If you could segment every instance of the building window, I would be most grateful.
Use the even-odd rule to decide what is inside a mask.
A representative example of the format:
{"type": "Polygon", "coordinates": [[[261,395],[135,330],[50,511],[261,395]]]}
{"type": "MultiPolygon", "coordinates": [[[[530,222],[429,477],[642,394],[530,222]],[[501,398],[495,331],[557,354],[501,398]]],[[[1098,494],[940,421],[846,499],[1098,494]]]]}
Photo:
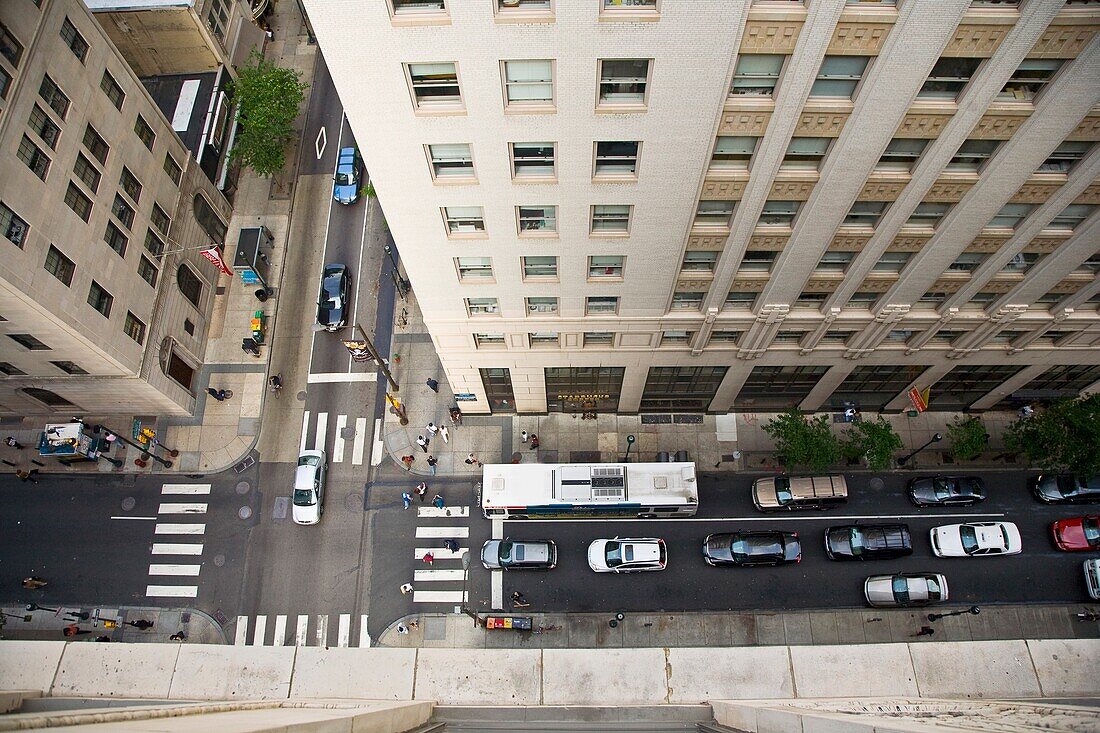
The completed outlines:
{"type": "Polygon", "coordinates": [[[862,201],[855,201],[852,206],[841,225],[850,226],[873,227],[878,223],[881,216],[890,202],[862,201]]]}
{"type": "Polygon", "coordinates": [[[8,337],[25,348],[32,351],[47,350],[51,350],[51,348],[41,341],[33,336],[28,334],[8,334],[8,337]]]}
{"type": "Polygon", "coordinates": [[[971,299],[967,302],[966,306],[977,308],[984,307],[993,302],[998,297],[998,293],[988,292],[978,292],[973,295],[971,299]]]}
{"type": "Polygon", "coordinates": [[[912,254],[908,252],[893,252],[887,251],[881,255],[879,259],[872,268],[872,271],[877,272],[900,273],[904,268],[912,254]]]}
{"type": "Polygon", "coordinates": [[[730,89],[730,96],[745,95],[750,96],[772,96],[781,72],[786,56],[780,55],[740,54],[730,89]]]}
{"type": "Polygon", "coordinates": [[[840,56],[826,55],[824,59],[809,93],[810,98],[821,97],[851,99],[870,59],[866,56],[840,56]]]}
{"type": "Polygon", "coordinates": [[[709,166],[713,169],[726,170],[748,170],[750,162],[760,138],[748,136],[718,136],[709,166]]]}
{"type": "Polygon", "coordinates": [[[185,264],[180,264],[177,270],[177,285],[180,291],[187,300],[197,309],[201,310],[200,306],[203,290],[203,283],[189,266],[185,264]]]}
{"type": "Polygon", "coordinates": [[[111,210],[115,216],[127,229],[131,229],[135,216],[135,211],[125,199],[120,195],[116,193],[111,210]]]}
{"type": "Polygon", "coordinates": [[[455,263],[460,281],[483,280],[491,280],[493,276],[492,262],[490,257],[456,257],[455,263]]]}
{"type": "Polygon", "coordinates": [[[783,226],[790,227],[801,205],[800,201],[790,201],[768,200],[764,204],[758,223],[763,226],[783,226]]]}
{"type": "Polygon", "coordinates": [[[48,75],[44,75],[42,82],[39,89],[39,95],[58,115],[63,120],[65,119],[70,105],[70,100],[60,89],[52,79],[48,75]]]}
{"type": "Polygon", "coordinates": [[[71,361],[53,361],[49,362],[65,373],[71,375],[85,375],[89,373],[83,368],[71,361]]]}
{"type": "Polygon", "coordinates": [[[999,146],[1002,141],[994,140],[966,140],[945,168],[950,171],[970,171],[977,172],[988,160],[999,146]]]}
{"type": "Polygon", "coordinates": [[[44,269],[53,275],[66,286],[70,286],[75,272],[75,264],[54,246],[50,245],[44,265],[44,269]]]}
{"type": "Polygon", "coordinates": [[[107,158],[109,153],[109,147],[106,142],[90,124],[86,128],[83,139],[83,145],[101,164],[105,164],[107,158]]]}
{"type": "Polygon", "coordinates": [[[1022,274],[1027,272],[1036,264],[1046,256],[1042,254],[1031,252],[1020,252],[1011,258],[1001,269],[1001,273],[1012,274],[1022,274]]]}
{"type": "Polygon", "coordinates": [[[918,93],[917,98],[942,99],[954,100],[959,96],[983,60],[979,58],[942,57],[935,64],[929,76],[918,93]]]}
{"type": "Polygon", "coordinates": [[[52,391],[44,389],[27,387],[20,390],[29,396],[48,406],[58,408],[72,408],[77,407],[76,405],[52,391]]]}
{"type": "Polygon", "coordinates": [[[438,180],[463,179],[474,179],[475,175],[470,144],[435,144],[427,146],[433,179],[438,180]]]}
{"type": "Polygon", "coordinates": [[[142,255],[139,260],[138,269],[139,275],[151,286],[155,288],[159,273],[158,268],[146,257],[142,255]]]}
{"type": "Polygon", "coordinates": [[[511,110],[532,107],[541,109],[554,105],[553,60],[512,60],[503,62],[504,69],[505,107],[511,110]]]}
{"type": "MultiPolygon", "coordinates": [[[[770,272],[777,255],[776,251],[754,250],[747,250],[738,266],[738,270],[742,271],[765,272],[770,272]]],[[[756,294],[752,293],[754,299],[756,294]]]]}
{"type": "MultiPolygon", "coordinates": [[[[1086,271],[1094,275],[1100,272],[1100,252],[1091,256],[1076,269],[1086,271]]],[[[1099,297],[1094,295],[1093,298],[1099,297]]]]}
{"type": "Polygon", "coordinates": [[[150,219],[154,227],[162,234],[167,236],[171,223],[171,221],[165,212],[154,202],[150,215],[150,219]]]}
{"type": "Polygon", "coordinates": [[[178,186],[180,183],[182,175],[182,169],[180,166],[170,154],[166,154],[163,166],[164,171],[174,183],[178,186]]]}
{"type": "Polygon", "coordinates": [[[526,256],[522,258],[523,276],[525,280],[530,279],[554,279],[558,277],[558,258],[555,256],[526,256]]]}
{"type": "Polygon", "coordinates": [[[121,87],[109,72],[105,69],[100,85],[101,89],[116,108],[121,111],[125,98],[125,93],[121,87]]]}
{"type": "Polygon", "coordinates": [[[557,206],[521,206],[516,208],[518,219],[520,236],[535,234],[544,234],[557,233],[557,206]]]}
{"type": "Polygon", "coordinates": [[[798,296],[794,303],[794,307],[815,308],[820,308],[828,297],[828,293],[820,293],[803,291],[798,296]]]}
{"type": "Polygon", "coordinates": [[[99,284],[93,280],[91,284],[87,301],[92,307],[103,315],[109,318],[111,309],[113,302],[113,296],[99,284]]]}
{"type": "Polygon", "coordinates": [[[147,251],[155,257],[159,258],[163,254],[165,247],[164,243],[157,237],[151,229],[148,229],[146,235],[144,242],[144,246],[147,251]]]}
{"type": "Polygon", "coordinates": [[[583,347],[609,346],[613,345],[614,336],[614,332],[583,332],[583,347]]]}
{"type": "Polygon", "coordinates": [[[692,331],[682,330],[664,330],[662,334],[660,346],[674,346],[685,345],[689,343],[693,333],[692,331]]]}
{"type": "Polygon", "coordinates": [[[225,34],[229,19],[229,0],[211,0],[210,8],[207,17],[207,24],[219,42],[225,43],[225,34]]]}
{"type": "Polygon", "coordinates": [[[103,239],[118,255],[124,257],[125,255],[128,239],[118,227],[114,223],[109,221],[106,226],[103,239]]]}
{"type": "Polygon", "coordinates": [[[0,99],[6,99],[13,80],[10,74],[2,67],[0,67],[0,99]]]}
{"type": "Polygon", "coordinates": [[[992,228],[1002,228],[1015,229],[1035,208],[1035,204],[1016,204],[1010,203],[1003,206],[986,226],[992,228]]]}
{"type": "Polygon", "coordinates": [[[869,308],[880,298],[880,293],[865,291],[858,291],[853,293],[846,304],[846,307],[869,308]]]}
{"type": "Polygon", "coordinates": [[[475,344],[478,348],[491,347],[501,347],[505,346],[505,338],[503,333],[474,333],[475,344]]]}
{"type": "Polygon", "coordinates": [[[1097,205],[1083,204],[1071,204],[1061,211],[1045,228],[1066,231],[1073,231],[1087,218],[1097,209],[1097,205]]]}
{"type": "Polygon", "coordinates": [[[675,311],[688,311],[697,312],[701,309],[704,297],[704,293],[700,292],[694,292],[678,291],[673,293],[670,310],[675,311]]]}
{"type": "Polygon", "coordinates": [[[517,180],[528,179],[543,179],[552,178],[556,175],[555,164],[555,143],[511,143],[510,147],[512,159],[512,177],[517,180]]]}
{"type": "Polygon", "coordinates": [[[75,57],[82,63],[84,63],[89,47],[86,41],[70,20],[66,17],[63,22],[60,32],[60,36],[65,42],[72,52],[75,57]]]}
{"type": "Polygon", "coordinates": [[[681,266],[681,272],[697,272],[713,273],[715,269],[718,255],[717,251],[690,250],[686,250],[681,266]]]}
{"type": "Polygon", "coordinates": [[[911,171],[928,143],[927,139],[893,138],[875,166],[876,170],[895,171],[911,171]]]}
{"type": "Polygon", "coordinates": [[[71,210],[79,216],[83,221],[88,222],[92,208],[92,202],[79,188],[74,182],[70,181],[68,185],[64,200],[71,210]]]}
{"type": "Polygon", "coordinates": [[[23,46],[10,31],[7,27],[0,23],[0,56],[8,60],[13,68],[18,68],[24,48],[23,46]]]}
{"type": "Polygon", "coordinates": [[[751,309],[758,297],[758,293],[752,292],[738,292],[732,291],[728,293],[724,302],[724,307],[734,309],[751,309]]]}
{"type": "Polygon", "coordinates": [[[609,13],[639,11],[653,11],[657,9],[657,0],[601,0],[601,4],[602,10],[609,13]]]}
{"type": "Polygon", "coordinates": [[[893,365],[858,366],[849,374],[830,396],[828,405],[839,410],[856,403],[866,410],[882,410],[889,402],[902,393],[910,384],[914,383],[928,367],[917,365],[893,365]]]}
{"type": "Polygon", "coordinates": [[[729,367],[724,366],[704,367],[649,367],[640,405],[640,410],[644,412],[667,412],[676,410],[705,411],[713,400],[729,367]]]}
{"type": "Polygon", "coordinates": [[[778,330],[773,338],[773,342],[778,344],[785,343],[799,344],[808,332],[804,330],[778,330]]]}
{"type": "Polygon", "coordinates": [[[855,255],[855,252],[833,251],[827,251],[823,255],[815,267],[815,270],[825,272],[837,272],[842,273],[846,271],[853,260],[855,255]]]}
{"type": "Polygon", "coordinates": [[[413,16],[419,14],[423,14],[445,12],[445,0],[391,0],[391,10],[394,15],[413,16]]]}
{"type": "Polygon", "coordinates": [[[905,226],[931,228],[935,228],[951,207],[951,204],[945,203],[933,203],[923,202],[917,205],[907,222],[905,226]]]}
{"type": "Polygon", "coordinates": [[[1094,143],[1087,141],[1067,141],[1060,144],[1040,167],[1037,172],[1042,173],[1050,173],[1067,174],[1089,151],[1094,143]]]}
{"type": "Polygon", "coordinates": [[[619,302],[619,298],[614,296],[591,296],[586,298],[586,315],[613,315],[618,312],[619,302]]]}
{"type": "Polygon", "coordinates": [[[27,135],[23,135],[17,151],[17,155],[37,177],[44,181],[46,180],[51,160],[27,135]]]}
{"type": "Polygon", "coordinates": [[[476,206],[465,206],[463,207],[445,207],[442,211],[449,235],[467,235],[483,233],[485,228],[483,208],[476,206]]]}
{"type": "Polygon", "coordinates": [[[965,252],[959,254],[955,260],[948,268],[948,272],[964,272],[969,273],[976,269],[987,259],[988,255],[983,253],[971,253],[965,252]]]}
{"type": "Polygon", "coordinates": [[[625,178],[633,178],[637,176],[640,142],[634,141],[607,141],[595,143],[594,176],[598,178],[605,177],[620,179],[625,178]]]}
{"type": "Polygon", "coordinates": [[[599,105],[644,105],[646,101],[648,78],[651,68],[650,59],[600,59],[599,64],[599,105]]]}
{"type": "Polygon", "coordinates": [[[438,108],[456,109],[461,107],[462,102],[458,80],[456,64],[452,62],[443,63],[420,63],[408,64],[407,68],[414,96],[414,107],[419,110],[429,110],[438,108]]]}
{"type": "Polygon", "coordinates": [[[0,374],[3,374],[7,376],[12,376],[25,375],[25,372],[8,362],[0,362],[0,374]]]}
{"type": "Polygon", "coordinates": [[[135,124],[134,130],[138,137],[147,148],[151,151],[154,145],[156,136],[153,130],[142,116],[138,114],[135,124]]]}
{"type": "Polygon", "coordinates": [[[692,226],[714,226],[729,227],[736,203],[732,201],[705,201],[699,201],[692,226]]]}
{"type": "Polygon", "coordinates": [[[56,149],[56,145],[60,135],[60,129],[37,103],[33,108],[28,121],[28,125],[49,148],[56,149]]]}
{"type": "Polygon", "coordinates": [[[708,344],[716,344],[736,345],[738,342],[742,333],[741,331],[720,331],[716,330],[711,332],[708,344]]]}
{"type": "Polygon", "coordinates": [[[140,196],[142,189],[142,185],[140,182],[128,168],[124,167],[120,179],[120,185],[122,189],[130,198],[133,202],[138,203],[140,200],[140,196]]]}
{"type": "Polygon", "coordinates": [[[781,168],[803,170],[818,170],[821,162],[830,144],[830,138],[810,137],[792,137],[781,164],[781,168]]]}
{"type": "Polygon", "coordinates": [[[588,259],[588,279],[622,278],[625,260],[625,256],[601,255],[603,256],[590,256],[588,259]]]}
{"type": "Polygon", "coordinates": [[[465,302],[468,314],[470,316],[493,315],[499,315],[499,307],[497,298],[466,298],[465,302]]]}
{"type": "Polygon", "coordinates": [[[529,314],[546,315],[553,315],[558,313],[558,297],[530,297],[526,299],[527,310],[529,314]]]}
{"type": "Polygon", "coordinates": [[[530,348],[542,347],[559,346],[559,334],[556,332],[533,332],[528,334],[530,348]]]}
{"type": "Polygon", "coordinates": [[[145,337],[146,325],[131,312],[127,312],[127,316],[125,320],[124,331],[127,335],[139,344],[143,344],[145,337]]]}
{"type": "Polygon", "coordinates": [[[1051,80],[1063,64],[1063,60],[1051,59],[1025,59],[1013,74],[998,95],[998,99],[1005,99],[1023,101],[1032,101],[1051,80]]]}
{"type": "Polygon", "coordinates": [[[74,172],[80,180],[82,180],[91,192],[97,193],[99,184],[101,179],[101,175],[99,171],[82,153],[78,153],[76,161],[74,165],[74,172]]]}
{"type": "MultiPolygon", "coordinates": [[[[196,220],[205,233],[214,243],[224,244],[228,226],[220,217],[216,211],[203,194],[197,192],[193,199],[193,211],[196,220]]],[[[166,222],[165,227],[170,226],[170,222],[166,222]]]]}
{"type": "Polygon", "coordinates": [[[934,306],[943,303],[947,297],[947,293],[942,291],[927,291],[919,298],[918,303],[919,304],[927,306],[934,306]]]}
{"type": "Polygon", "coordinates": [[[591,213],[591,226],[590,233],[597,236],[602,235],[624,235],[629,234],[632,205],[593,205],[591,213]]]}
{"type": "Polygon", "coordinates": [[[6,239],[16,246],[22,248],[30,225],[19,217],[12,209],[2,202],[0,202],[0,231],[6,239]]]}
{"type": "Polygon", "coordinates": [[[494,0],[498,11],[503,13],[531,11],[550,11],[552,8],[551,0],[494,0]]]}

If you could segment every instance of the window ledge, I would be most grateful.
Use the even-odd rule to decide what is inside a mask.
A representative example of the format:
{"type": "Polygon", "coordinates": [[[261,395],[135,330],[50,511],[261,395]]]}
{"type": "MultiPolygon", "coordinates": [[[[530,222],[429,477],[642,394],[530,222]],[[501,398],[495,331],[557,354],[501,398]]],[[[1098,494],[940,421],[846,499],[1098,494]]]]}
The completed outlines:
{"type": "Polygon", "coordinates": [[[453,116],[464,116],[468,113],[463,105],[442,105],[436,106],[420,104],[414,107],[414,112],[417,116],[430,117],[453,116]]]}
{"type": "Polygon", "coordinates": [[[457,240],[471,240],[488,239],[488,234],[484,231],[479,232],[469,232],[471,233],[460,232],[456,233],[452,232],[448,232],[447,237],[448,239],[457,240]]]}
{"type": "Polygon", "coordinates": [[[621,276],[590,276],[586,278],[587,282],[592,283],[606,284],[615,283],[620,283],[624,282],[624,278],[621,276]]]}
{"type": "Polygon", "coordinates": [[[741,168],[717,167],[712,166],[707,169],[705,177],[712,180],[743,180],[747,181],[749,177],[749,167],[741,168]]]}
{"type": "Polygon", "coordinates": [[[595,109],[596,114],[636,114],[648,112],[648,105],[644,103],[600,103],[598,102],[595,109]]]}
{"type": "Polygon", "coordinates": [[[501,24],[549,23],[554,23],[556,20],[554,12],[549,10],[529,10],[517,8],[499,8],[494,15],[494,22],[501,24]]]}
{"type": "Polygon", "coordinates": [[[630,237],[630,232],[600,231],[601,232],[589,231],[589,239],[624,239],[630,237]]]}
{"type": "Polygon", "coordinates": [[[539,176],[513,176],[512,181],[515,185],[538,184],[556,184],[559,182],[556,176],[543,177],[539,176]]]}
{"type": "Polygon", "coordinates": [[[518,234],[518,238],[529,239],[558,239],[559,235],[558,232],[545,232],[545,233],[532,230],[521,230],[518,234]]]}
{"type": "Polygon", "coordinates": [[[444,26],[451,25],[451,17],[445,12],[434,12],[426,13],[406,13],[396,14],[391,16],[391,25],[395,27],[440,26],[444,26]]]}
{"type": "Polygon", "coordinates": [[[623,9],[601,10],[599,16],[599,22],[654,22],[660,20],[660,13],[654,9],[623,9]]]}
{"type": "Polygon", "coordinates": [[[557,276],[522,276],[522,282],[529,283],[559,283],[561,279],[557,276]]]}
{"type": "Polygon", "coordinates": [[[520,104],[513,102],[505,104],[504,111],[505,115],[523,115],[546,114],[554,114],[557,110],[556,105],[547,103],[529,104],[520,104]]]}
{"type": "Polygon", "coordinates": [[[723,104],[724,109],[729,110],[742,110],[773,111],[775,104],[774,97],[770,95],[733,95],[727,94],[723,104]]]}
{"type": "Polygon", "coordinates": [[[638,176],[635,174],[601,174],[592,176],[592,183],[596,184],[603,183],[633,183],[638,181],[638,176]]]}
{"type": "Polygon", "coordinates": [[[692,224],[690,231],[690,235],[708,236],[716,236],[714,235],[727,236],[730,234],[731,230],[729,226],[702,225],[696,224],[692,224]]]}
{"type": "Polygon", "coordinates": [[[463,285],[492,285],[496,284],[495,277],[463,277],[459,276],[459,283],[463,285]]]}
{"type": "Polygon", "coordinates": [[[438,186],[477,185],[479,182],[476,176],[464,177],[455,176],[451,177],[433,177],[433,183],[438,186]]]}

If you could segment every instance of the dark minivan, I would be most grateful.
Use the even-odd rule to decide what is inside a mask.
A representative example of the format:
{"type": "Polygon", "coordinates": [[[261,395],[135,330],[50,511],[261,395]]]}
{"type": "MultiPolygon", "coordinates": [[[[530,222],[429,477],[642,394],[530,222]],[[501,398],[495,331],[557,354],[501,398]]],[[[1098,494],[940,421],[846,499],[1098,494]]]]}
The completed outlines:
{"type": "Polygon", "coordinates": [[[830,560],[862,560],[893,559],[912,554],[913,550],[909,527],[904,524],[877,524],[875,525],[846,525],[827,528],[825,532],[825,551],[830,560]]]}

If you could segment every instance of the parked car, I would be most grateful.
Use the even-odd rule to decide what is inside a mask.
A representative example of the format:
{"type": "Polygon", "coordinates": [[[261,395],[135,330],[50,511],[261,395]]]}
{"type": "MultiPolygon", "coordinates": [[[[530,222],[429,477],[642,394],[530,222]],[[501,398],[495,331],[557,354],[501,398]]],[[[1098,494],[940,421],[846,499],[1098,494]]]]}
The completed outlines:
{"type": "Polygon", "coordinates": [[[667,550],[663,540],[654,538],[622,538],[617,537],[610,539],[598,539],[592,542],[588,549],[588,563],[594,572],[611,572],[618,573],[665,570],[667,562],[667,550]]]}
{"type": "Polygon", "coordinates": [[[317,323],[329,331],[335,331],[345,326],[347,321],[347,300],[350,278],[347,267],[341,264],[330,264],[325,266],[322,275],[318,303],[317,323]]]}
{"type": "Polygon", "coordinates": [[[703,553],[705,561],[711,566],[728,565],[739,566],[778,565],[801,562],[801,547],[797,533],[781,531],[763,530],[713,534],[706,537],[703,544],[703,553]]]}
{"type": "Polygon", "coordinates": [[[1088,515],[1058,520],[1051,525],[1051,531],[1055,545],[1062,551],[1083,551],[1100,549],[1100,515],[1088,515]]]}
{"type": "Polygon", "coordinates": [[[931,546],[935,555],[941,557],[974,557],[1019,554],[1022,548],[1020,532],[1017,526],[1010,522],[976,522],[946,525],[935,527],[930,531],[931,546]]]}
{"type": "Polygon", "coordinates": [[[506,538],[502,540],[493,539],[485,542],[482,549],[481,558],[484,567],[491,569],[516,570],[548,570],[556,567],[557,549],[555,542],[548,540],[513,540],[506,538]]]}
{"type": "Polygon", "coordinates": [[[875,525],[844,525],[825,529],[825,552],[830,560],[860,560],[893,559],[912,554],[913,550],[909,527],[904,524],[879,524],[875,525]]]}
{"type": "Polygon", "coordinates": [[[846,503],[848,492],[844,475],[801,476],[795,477],[780,475],[758,479],[753,483],[752,498],[757,509],[763,512],[808,509],[826,510],[846,503]]]}
{"type": "Polygon", "coordinates": [[[928,506],[970,506],[984,500],[986,496],[984,481],[978,476],[931,476],[912,479],[907,486],[910,500],[919,507],[928,506]]]}
{"type": "Polygon", "coordinates": [[[363,177],[363,163],[357,149],[353,147],[346,147],[339,150],[334,177],[333,192],[333,199],[339,203],[347,205],[355,203],[359,198],[363,177]]]}
{"type": "Polygon", "coordinates": [[[864,588],[865,597],[869,605],[876,607],[920,606],[948,600],[948,588],[946,579],[942,574],[922,572],[923,573],[902,573],[890,575],[877,575],[868,577],[865,581],[864,588]]]}
{"type": "Polygon", "coordinates": [[[1091,559],[1084,561],[1083,567],[1088,594],[1093,599],[1100,600],[1100,559],[1091,559]]]}
{"type": "Polygon", "coordinates": [[[303,525],[317,524],[320,520],[323,509],[327,466],[325,453],[321,450],[304,450],[299,455],[294,480],[292,518],[295,523],[303,525]]]}
{"type": "Polygon", "coordinates": [[[1100,502],[1100,476],[1095,476],[1089,479],[1069,474],[1042,474],[1030,480],[1030,485],[1033,493],[1038,500],[1050,504],[1087,503],[1100,502]]]}

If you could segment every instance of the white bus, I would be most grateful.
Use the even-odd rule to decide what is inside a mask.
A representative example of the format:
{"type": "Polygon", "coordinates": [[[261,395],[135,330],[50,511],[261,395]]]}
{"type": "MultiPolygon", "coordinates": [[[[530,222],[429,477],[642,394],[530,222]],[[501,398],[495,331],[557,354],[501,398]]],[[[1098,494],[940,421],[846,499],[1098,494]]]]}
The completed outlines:
{"type": "Polygon", "coordinates": [[[591,464],[494,464],[484,466],[480,502],[485,518],[519,519],[523,518],[688,517],[695,515],[698,505],[698,489],[694,462],[665,463],[591,464]]]}

